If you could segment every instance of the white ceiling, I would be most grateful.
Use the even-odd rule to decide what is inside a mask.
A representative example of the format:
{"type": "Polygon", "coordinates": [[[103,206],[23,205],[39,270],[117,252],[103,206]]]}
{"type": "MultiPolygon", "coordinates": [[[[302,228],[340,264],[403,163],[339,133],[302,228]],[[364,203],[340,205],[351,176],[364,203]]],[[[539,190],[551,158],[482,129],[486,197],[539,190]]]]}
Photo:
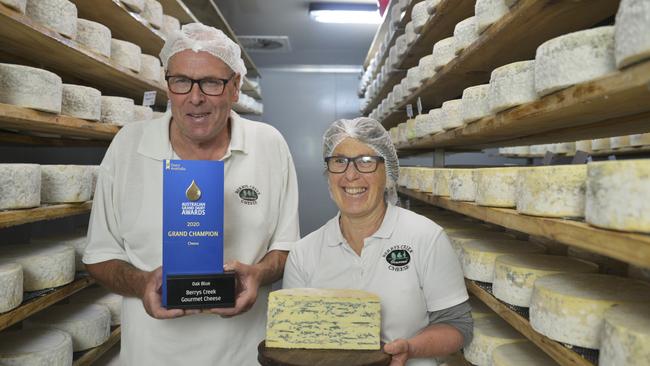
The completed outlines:
{"type": "MultiPolygon", "coordinates": [[[[288,68],[309,65],[353,65],[358,66],[362,65],[375,33],[378,25],[360,25],[326,24],[318,23],[310,19],[308,12],[309,1],[305,0],[221,0],[215,1],[237,35],[255,35],[288,36],[291,48],[289,53],[249,52],[258,67],[265,68],[273,67],[288,68]]],[[[317,1],[342,2],[373,3],[376,1],[360,0],[344,1],[324,0],[317,1]]]]}

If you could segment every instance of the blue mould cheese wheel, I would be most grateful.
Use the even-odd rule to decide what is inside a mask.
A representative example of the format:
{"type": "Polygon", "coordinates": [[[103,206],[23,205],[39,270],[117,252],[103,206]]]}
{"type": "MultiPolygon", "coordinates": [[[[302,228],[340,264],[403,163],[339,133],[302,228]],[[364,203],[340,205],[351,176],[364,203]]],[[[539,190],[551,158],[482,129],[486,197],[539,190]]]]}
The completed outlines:
{"type": "Polygon", "coordinates": [[[161,30],[164,35],[168,37],[172,34],[174,33],[172,32],[180,31],[181,27],[180,22],[177,18],[174,17],[169,15],[163,14],[163,17],[161,30]]]}
{"type": "Polygon", "coordinates": [[[490,115],[491,113],[488,102],[488,98],[490,86],[489,84],[484,84],[466,88],[463,92],[462,96],[461,113],[463,124],[467,124],[483,118],[490,115]]]}
{"type": "Polygon", "coordinates": [[[23,277],[22,266],[19,264],[10,262],[0,261],[0,313],[3,313],[13,309],[21,304],[23,297],[23,277]]]}
{"type": "Polygon", "coordinates": [[[101,122],[122,125],[132,122],[134,118],[134,103],[133,99],[113,96],[101,96],[101,122]]]}
{"type": "Polygon", "coordinates": [[[519,213],[537,216],[550,217],[584,217],[586,181],[587,175],[587,167],[584,163],[579,165],[565,165],[530,167],[520,169],[517,178],[517,185],[516,208],[519,213]]]}
{"type": "Polygon", "coordinates": [[[474,177],[477,187],[475,202],[481,206],[502,207],[516,207],[516,184],[518,171],[518,167],[507,167],[503,168],[484,168],[474,170],[474,177]]]}
{"type": "Polygon", "coordinates": [[[66,245],[74,248],[75,256],[75,271],[81,271],[85,269],[85,265],[82,261],[83,254],[88,241],[86,234],[72,234],[50,237],[39,237],[31,239],[31,243],[38,245],[44,245],[48,246],[57,245],[66,245]]]}
{"type": "Polygon", "coordinates": [[[111,49],[110,56],[111,60],[121,66],[136,72],[140,72],[141,64],[141,48],[133,43],[112,38],[111,41],[111,49]]]}
{"type": "Polygon", "coordinates": [[[559,365],[536,345],[531,342],[519,342],[499,346],[492,352],[492,366],[555,366],[559,365]]]}
{"type": "Polygon", "coordinates": [[[510,11],[509,10],[506,0],[476,0],[475,7],[475,14],[477,21],[478,32],[481,33],[491,25],[499,20],[510,11]]]}
{"type": "Polygon", "coordinates": [[[41,203],[74,203],[87,201],[91,198],[92,173],[86,166],[80,165],[41,165],[41,203]]]}
{"type": "Polygon", "coordinates": [[[635,134],[630,136],[630,145],[633,146],[650,146],[650,133],[645,133],[643,134],[635,134]]]}
{"type": "Polygon", "coordinates": [[[152,27],[156,29],[160,29],[162,25],[163,19],[163,8],[161,4],[156,0],[144,0],[144,8],[141,14],[149,23],[152,27]]]}
{"type": "Polygon", "coordinates": [[[47,312],[40,312],[25,320],[24,324],[29,328],[51,328],[60,330],[70,334],[75,352],[89,349],[100,345],[106,341],[110,334],[110,322],[111,316],[109,311],[106,306],[91,304],[77,304],[72,303],[49,307],[47,312]]]}
{"type": "Polygon", "coordinates": [[[630,136],[626,136],[621,136],[611,137],[610,140],[610,145],[611,149],[618,149],[627,147],[631,146],[630,136]]]}
{"type": "Polygon", "coordinates": [[[490,86],[488,98],[489,107],[491,112],[495,113],[526,103],[534,101],[538,98],[535,89],[535,60],[524,61],[516,62],[502,66],[492,71],[490,81],[490,86]]]}
{"type": "Polygon", "coordinates": [[[101,92],[96,89],[84,86],[68,84],[63,84],[62,89],[62,99],[61,114],[88,120],[93,121],[99,121],[101,114],[101,92]]]}
{"type": "Polygon", "coordinates": [[[0,164],[0,210],[13,209],[30,208],[39,206],[41,202],[41,167],[37,164],[0,164]]]}
{"type": "Polygon", "coordinates": [[[406,171],[405,180],[405,187],[408,189],[417,189],[418,186],[419,188],[419,181],[418,181],[416,176],[418,167],[408,167],[410,168],[406,171]]]}
{"type": "Polygon", "coordinates": [[[422,78],[426,80],[430,79],[434,77],[436,73],[435,69],[434,56],[432,54],[424,56],[420,59],[418,65],[420,69],[420,73],[422,78]]]}
{"type": "Polygon", "coordinates": [[[451,169],[438,168],[434,168],[433,171],[432,190],[432,194],[436,196],[450,196],[449,187],[449,180],[451,173],[451,169]]]}
{"type": "Polygon", "coordinates": [[[442,68],[446,65],[452,60],[456,57],[456,49],[455,40],[453,36],[438,41],[434,45],[432,54],[434,58],[434,66],[436,71],[442,68]]]}
{"type": "Polygon", "coordinates": [[[0,4],[1,3],[8,7],[18,11],[22,13],[25,13],[27,0],[0,0],[0,4]]]}
{"type": "Polygon", "coordinates": [[[84,19],[77,19],[77,36],[76,41],[90,50],[98,53],[107,57],[111,57],[111,30],[102,24],[84,19]]]}
{"type": "Polygon", "coordinates": [[[650,307],[650,284],[645,282],[621,277],[600,274],[582,273],[564,273],[545,276],[540,278],[535,282],[530,309],[530,324],[534,330],[554,340],[571,345],[594,349],[599,349],[601,344],[601,334],[604,324],[604,313],[615,304],[642,303],[650,307]]]}
{"type": "Polygon", "coordinates": [[[429,135],[429,131],[431,130],[430,123],[431,125],[432,121],[429,115],[429,114],[424,113],[417,116],[416,116],[415,120],[416,126],[415,125],[416,133],[416,138],[421,138],[429,135]]]}
{"type": "Polygon", "coordinates": [[[507,344],[521,342],[525,342],[526,338],[519,333],[501,318],[496,317],[485,317],[474,321],[473,339],[464,351],[465,358],[474,365],[481,366],[492,366],[492,353],[498,347],[507,344]]]}
{"type": "MultiPolygon", "coordinates": [[[[467,226],[463,229],[453,230],[448,233],[451,245],[455,251],[459,260],[462,260],[463,248],[463,244],[480,239],[499,240],[511,240],[516,238],[514,236],[498,231],[494,231],[485,227],[475,225],[467,226]]],[[[468,225],[471,223],[467,223],[464,225],[468,225]]]]}
{"type": "Polygon", "coordinates": [[[146,79],[156,82],[160,79],[161,65],[160,61],[157,57],[145,54],[140,54],[141,62],[140,75],[146,79]]]}
{"type": "Polygon", "coordinates": [[[105,306],[110,311],[110,326],[120,325],[121,321],[121,312],[123,296],[113,293],[102,287],[93,287],[80,291],[71,298],[70,302],[77,304],[92,304],[105,306]]]}
{"type": "Polygon", "coordinates": [[[463,125],[463,121],[461,115],[461,108],[462,100],[460,99],[445,101],[442,105],[441,125],[444,130],[450,130],[463,125]]]}
{"type": "Polygon", "coordinates": [[[456,51],[456,54],[458,54],[478,40],[479,35],[477,22],[475,16],[472,16],[457,23],[454,29],[454,35],[456,51]]]}
{"type": "Polygon", "coordinates": [[[77,30],[77,8],[72,2],[65,0],[28,0],[25,14],[37,22],[70,39],[75,39],[77,30]]]}
{"type": "Polygon", "coordinates": [[[133,121],[140,121],[149,120],[153,119],[153,111],[150,107],[146,106],[134,105],[134,116],[133,121]]]}
{"type": "Polygon", "coordinates": [[[405,122],[398,124],[398,135],[399,137],[397,142],[398,142],[399,145],[407,143],[406,132],[407,125],[406,122],[405,122]]]}
{"type": "Polygon", "coordinates": [[[432,168],[417,168],[418,189],[419,191],[426,192],[430,193],[432,185],[431,181],[433,176],[432,168]]]}
{"type": "Polygon", "coordinates": [[[588,163],[588,170],[586,204],[586,221],[595,226],[617,230],[650,233],[650,199],[639,199],[650,197],[650,160],[637,160],[611,161],[588,163]]]}
{"type": "Polygon", "coordinates": [[[594,151],[609,150],[611,147],[610,142],[611,142],[609,138],[603,138],[599,139],[595,139],[591,140],[591,149],[594,151]]]}
{"type": "Polygon", "coordinates": [[[608,74],[616,70],[614,55],[614,26],[604,26],[571,33],[548,40],[537,48],[535,60],[535,90],[540,97],[562,89],[581,83],[593,80],[608,74]]]}
{"type": "Polygon", "coordinates": [[[497,257],[505,254],[536,253],[543,253],[547,250],[543,245],[527,241],[512,239],[489,239],[485,238],[466,242],[462,244],[462,266],[465,277],[471,280],[492,283],[494,279],[495,262],[497,257]]]}
{"type": "Polygon", "coordinates": [[[0,103],[10,104],[52,113],[60,113],[61,109],[62,81],[58,75],[48,71],[36,68],[26,66],[0,63],[0,103]]]}
{"type": "Polygon", "coordinates": [[[141,13],[144,9],[145,5],[145,0],[120,0],[121,4],[122,3],[128,8],[133,11],[137,13],[141,13]]]}
{"type": "Polygon", "coordinates": [[[608,310],[604,316],[605,321],[602,336],[599,360],[599,365],[608,365],[643,366],[650,365],[650,304],[627,304],[625,305],[617,305],[608,310]]]}
{"type": "Polygon", "coordinates": [[[483,302],[470,294],[469,298],[469,302],[471,307],[471,314],[473,319],[476,320],[483,318],[496,316],[497,314],[491,309],[483,302]]]}
{"type": "Polygon", "coordinates": [[[472,169],[454,169],[451,174],[450,179],[450,198],[455,201],[474,201],[476,194],[476,186],[473,175],[474,174],[472,169]]]}
{"type": "Polygon", "coordinates": [[[54,329],[23,329],[21,330],[4,332],[0,334],[0,364],[5,365],[68,366],[72,365],[73,359],[73,349],[71,336],[66,332],[54,329]]]}
{"type": "Polygon", "coordinates": [[[615,44],[615,57],[618,68],[622,68],[650,57],[650,3],[646,0],[621,0],[616,17],[615,44]]]}
{"type": "Polygon", "coordinates": [[[73,281],[75,272],[75,255],[74,250],[71,246],[60,244],[48,245],[26,244],[20,245],[9,245],[0,247],[0,256],[3,260],[17,263],[21,265],[23,269],[23,291],[34,291],[62,286],[73,281]]]}
{"type": "Polygon", "coordinates": [[[559,273],[594,273],[598,271],[598,265],[594,263],[574,258],[551,255],[530,254],[500,255],[496,260],[493,287],[493,292],[495,297],[509,304],[522,307],[529,307],[535,281],[539,278],[547,275],[559,273]]]}

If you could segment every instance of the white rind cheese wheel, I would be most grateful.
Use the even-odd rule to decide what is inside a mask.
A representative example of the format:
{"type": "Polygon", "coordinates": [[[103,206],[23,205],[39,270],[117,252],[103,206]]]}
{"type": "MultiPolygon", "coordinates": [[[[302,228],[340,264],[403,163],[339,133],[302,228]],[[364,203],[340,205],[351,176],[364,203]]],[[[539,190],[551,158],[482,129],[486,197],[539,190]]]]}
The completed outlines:
{"type": "Polygon", "coordinates": [[[0,247],[0,257],[4,260],[14,262],[20,264],[23,268],[23,291],[35,291],[64,285],[73,281],[75,272],[75,258],[74,249],[67,245],[44,245],[25,244],[21,245],[12,245],[0,247]]]}
{"type": "Polygon", "coordinates": [[[610,147],[613,149],[618,149],[627,147],[631,146],[630,136],[617,136],[615,137],[611,137],[610,140],[610,147]]]}
{"type": "Polygon", "coordinates": [[[592,151],[591,145],[592,147],[592,141],[590,140],[583,140],[579,141],[576,141],[576,151],[582,151],[587,153],[591,153],[592,151]]]}
{"type": "Polygon", "coordinates": [[[135,105],[134,108],[134,116],[133,120],[136,121],[150,120],[153,119],[153,110],[149,107],[145,106],[135,105]]]}
{"type": "Polygon", "coordinates": [[[604,322],[604,312],[616,304],[641,303],[650,306],[650,283],[614,276],[598,274],[566,273],[541,277],[535,282],[530,309],[530,323],[533,329],[554,340],[577,346],[594,349],[600,349],[600,337],[604,322]]]}
{"type": "Polygon", "coordinates": [[[161,66],[160,61],[157,57],[145,54],[140,54],[141,62],[140,75],[146,79],[156,82],[160,79],[161,66]]]}
{"type": "Polygon", "coordinates": [[[163,21],[163,8],[161,4],[156,0],[144,0],[144,8],[141,14],[151,25],[153,27],[157,29],[161,28],[163,21]]]}
{"type": "Polygon", "coordinates": [[[419,138],[429,135],[429,131],[432,129],[430,125],[433,122],[429,114],[424,114],[424,113],[419,115],[415,117],[416,125],[416,137],[419,138]]]}
{"type": "Polygon", "coordinates": [[[62,89],[62,99],[61,114],[93,121],[99,121],[101,114],[101,92],[96,89],[84,86],[68,84],[63,84],[62,89]]]}
{"type": "Polygon", "coordinates": [[[0,0],[0,2],[8,7],[18,11],[22,13],[25,13],[26,9],[26,4],[27,0],[0,0]]]}
{"type": "Polygon", "coordinates": [[[415,66],[410,68],[407,72],[407,80],[408,90],[412,92],[418,89],[422,84],[422,79],[420,74],[420,70],[418,66],[415,66]]]}
{"type": "Polygon", "coordinates": [[[456,100],[445,101],[442,105],[441,125],[444,130],[448,130],[453,129],[457,127],[461,127],[463,124],[461,113],[461,109],[462,99],[454,99],[456,100]]]}
{"type": "Polygon", "coordinates": [[[77,8],[72,2],[65,0],[28,0],[25,12],[27,16],[60,34],[70,39],[75,39],[77,30],[77,8]]]}
{"type": "Polygon", "coordinates": [[[92,21],[84,19],[78,19],[77,24],[77,32],[76,41],[80,44],[95,52],[110,58],[111,52],[111,37],[112,37],[110,29],[102,24],[92,21]]]}
{"type": "Polygon", "coordinates": [[[525,168],[519,169],[517,180],[517,187],[516,208],[519,213],[537,216],[550,217],[584,217],[587,170],[587,165],[565,165],[525,168]]]}
{"type": "Polygon", "coordinates": [[[406,24],[405,29],[406,38],[407,48],[410,48],[416,40],[419,34],[415,32],[414,25],[412,21],[411,21],[406,24]]]}
{"type": "Polygon", "coordinates": [[[174,32],[182,30],[181,29],[180,21],[176,18],[172,16],[164,14],[163,15],[163,20],[161,30],[167,37],[170,37],[174,32]]]}
{"type": "Polygon", "coordinates": [[[112,38],[111,41],[111,47],[110,58],[116,63],[121,66],[129,69],[135,72],[140,72],[141,66],[141,48],[133,43],[112,38]]]}
{"type": "Polygon", "coordinates": [[[493,286],[493,292],[495,297],[509,304],[524,307],[529,307],[535,281],[542,276],[559,273],[596,273],[598,270],[598,265],[594,263],[567,257],[551,255],[527,254],[518,254],[516,255],[504,255],[497,258],[495,264],[495,270],[493,286]]]}
{"type": "Polygon", "coordinates": [[[508,167],[506,168],[484,168],[474,170],[475,174],[474,179],[477,186],[476,197],[475,202],[480,205],[484,206],[499,207],[516,207],[516,185],[518,170],[516,167],[508,167]]]}
{"type": "Polygon", "coordinates": [[[461,52],[465,49],[472,45],[479,37],[478,25],[475,16],[465,19],[460,22],[456,24],[454,31],[454,35],[456,51],[457,54],[461,52]]]}
{"type": "Polygon", "coordinates": [[[490,86],[489,84],[484,84],[466,88],[463,92],[462,96],[461,113],[463,123],[466,124],[483,118],[491,114],[488,101],[488,98],[490,86]]]}
{"type": "Polygon", "coordinates": [[[476,0],[475,7],[475,14],[477,21],[478,32],[481,33],[491,25],[499,20],[510,11],[505,1],[506,0],[476,0]]]}
{"type": "Polygon", "coordinates": [[[463,244],[480,239],[491,240],[511,240],[515,237],[498,231],[490,231],[490,229],[484,228],[476,225],[472,225],[468,227],[469,223],[465,223],[465,228],[461,229],[451,230],[448,234],[450,241],[452,247],[456,253],[457,257],[462,261],[463,248],[463,244]]]}
{"type": "Polygon", "coordinates": [[[49,307],[47,312],[40,312],[25,320],[25,323],[28,328],[53,328],[69,333],[72,339],[73,349],[75,352],[89,349],[100,345],[106,341],[110,334],[110,313],[106,306],[90,304],[66,304],[49,307]]]}
{"type": "Polygon", "coordinates": [[[558,143],[554,144],[554,147],[555,153],[560,154],[565,154],[570,155],[575,154],[576,150],[576,147],[575,142],[564,142],[562,143],[558,143]]]}
{"type": "Polygon", "coordinates": [[[0,210],[11,209],[31,208],[39,206],[41,202],[41,169],[40,165],[34,164],[0,164],[0,210]]]}
{"type": "Polygon", "coordinates": [[[36,68],[26,66],[0,63],[0,103],[4,103],[58,114],[61,110],[62,80],[58,75],[48,71],[36,68]]]}
{"type": "Polygon", "coordinates": [[[414,119],[409,119],[407,122],[407,139],[409,140],[413,140],[416,136],[416,120],[414,119]]]}
{"type": "Polygon", "coordinates": [[[536,345],[531,342],[519,342],[499,346],[492,352],[492,366],[554,366],[558,365],[554,360],[545,353],[536,345]]]}
{"type": "Polygon", "coordinates": [[[75,251],[75,270],[80,271],[84,270],[85,266],[82,259],[88,240],[86,234],[74,234],[51,237],[32,238],[31,243],[41,245],[65,245],[73,247],[75,251]]]}
{"type": "Polygon", "coordinates": [[[267,347],[285,348],[378,350],[380,346],[380,300],[378,296],[369,292],[357,290],[346,290],[297,288],[274,291],[269,294],[266,334],[266,343],[267,347]]]}
{"type": "Polygon", "coordinates": [[[605,320],[599,356],[599,365],[605,365],[645,366],[650,364],[650,304],[641,304],[629,305],[616,305],[605,313],[605,320]]]}
{"type": "Polygon", "coordinates": [[[650,160],[627,160],[625,161],[611,161],[588,163],[588,172],[586,202],[586,221],[595,226],[617,230],[650,233],[650,199],[639,199],[650,197],[650,160]]]}
{"type": "Polygon", "coordinates": [[[429,127],[428,133],[431,134],[435,134],[443,131],[442,124],[442,116],[443,112],[441,108],[435,108],[437,109],[433,109],[428,112],[430,122],[429,127]]]}
{"type": "Polygon", "coordinates": [[[474,201],[476,196],[476,185],[473,176],[474,174],[472,169],[454,169],[451,174],[450,181],[450,198],[455,201],[474,201]]]}
{"type": "Polygon", "coordinates": [[[456,49],[455,40],[453,36],[441,40],[434,44],[432,54],[434,58],[434,66],[436,69],[436,71],[442,68],[446,65],[456,57],[456,49]]]}
{"type": "MultiPolygon", "coordinates": [[[[0,262],[0,313],[6,312],[19,306],[23,298],[23,276],[22,267],[19,263],[0,262]]],[[[0,357],[0,359],[0,365],[2,362],[0,357]]]]}
{"type": "Polygon", "coordinates": [[[591,148],[593,151],[606,150],[610,149],[611,147],[609,138],[602,138],[600,139],[595,139],[591,141],[591,148]]]}
{"type": "Polygon", "coordinates": [[[401,61],[408,51],[408,46],[406,36],[406,34],[399,35],[396,39],[394,47],[396,48],[396,53],[397,59],[401,61]]]}
{"type": "Polygon", "coordinates": [[[113,96],[102,96],[101,99],[102,103],[101,110],[101,121],[105,123],[111,123],[119,125],[124,125],[133,121],[134,117],[134,103],[133,99],[113,96]]]}
{"type": "Polygon", "coordinates": [[[622,68],[650,57],[650,3],[646,0],[622,0],[619,6],[615,21],[616,25],[615,36],[615,55],[617,67],[622,68]]]}
{"type": "Polygon", "coordinates": [[[111,319],[110,326],[120,325],[121,321],[122,296],[111,292],[102,287],[94,287],[83,290],[74,295],[71,299],[71,303],[89,304],[93,304],[105,306],[109,310],[111,319]]]}
{"type": "Polygon", "coordinates": [[[145,6],[145,0],[120,0],[124,5],[133,11],[137,13],[139,13],[143,11],[145,6]]]}
{"type": "Polygon", "coordinates": [[[535,60],[535,90],[540,97],[571,86],[577,84],[593,80],[608,74],[616,70],[614,55],[614,26],[606,26],[570,33],[547,41],[537,48],[535,60]]]}
{"type": "Polygon", "coordinates": [[[445,169],[435,168],[431,170],[433,171],[432,187],[431,191],[433,195],[438,196],[450,196],[449,187],[449,179],[451,175],[451,169],[445,169]]]}
{"type": "Polygon", "coordinates": [[[475,297],[470,295],[469,297],[469,301],[471,308],[471,314],[473,319],[475,320],[483,318],[488,317],[496,316],[497,314],[492,310],[483,302],[475,297]]]}
{"type": "Polygon", "coordinates": [[[420,73],[422,78],[426,80],[430,79],[434,77],[436,73],[435,69],[434,56],[432,54],[424,56],[420,59],[418,65],[420,69],[420,73]]]}
{"type": "Polygon", "coordinates": [[[506,254],[535,253],[543,253],[547,250],[543,245],[531,242],[513,239],[477,239],[462,244],[462,265],[464,274],[466,278],[477,281],[492,283],[494,279],[495,262],[497,257],[506,254]]]}
{"type": "Polygon", "coordinates": [[[492,71],[490,81],[490,86],[488,98],[489,109],[493,114],[522,104],[534,101],[538,98],[535,89],[535,61],[531,60],[512,63],[498,68],[492,71]]]}
{"type": "Polygon", "coordinates": [[[526,338],[519,333],[507,323],[499,317],[485,317],[474,321],[473,339],[464,351],[465,357],[471,363],[478,366],[492,366],[492,354],[495,349],[501,345],[520,342],[525,342],[526,338]]]}
{"type": "Polygon", "coordinates": [[[11,331],[0,333],[0,364],[14,366],[22,365],[45,366],[68,366],[72,365],[73,359],[72,337],[66,332],[54,329],[23,329],[18,331],[11,331]]]}
{"type": "Polygon", "coordinates": [[[650,133],[646,133],[642,134],[638,134],[630,135],[630,145],[633,146],[643,146],[650,145],[650,133]]]}
{"type": "Polygon", "coordinates": [[[92,173],[86,166],[80,165],[41,165],[41,202],[46,203],[74,203],[87,201],[91,198],[92,173]]]}
{"type": "Polygon", "coordinates": [[[414,30],[419,33],[427,22],[429,18],[430,14],[428,11],[428,5],[426,1],[422,1],[414,5],[412,9],[411,16],[412,21],[414,26],[414,30]]]}

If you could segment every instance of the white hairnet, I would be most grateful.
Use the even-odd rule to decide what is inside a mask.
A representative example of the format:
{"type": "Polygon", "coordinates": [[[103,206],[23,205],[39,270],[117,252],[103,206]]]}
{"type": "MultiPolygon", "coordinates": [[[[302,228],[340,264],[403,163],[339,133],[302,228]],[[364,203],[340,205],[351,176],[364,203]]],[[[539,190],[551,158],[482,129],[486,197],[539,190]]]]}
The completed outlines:
{"type": "Polygon", "coordinates": [[[191,23],[182,26],[181,30],[172,32],[168,37],[163,48],[160,52],[160,56],[164,69],[167,70],[169,63],[169,59],[176,53],[189,49],[195,52],[203,51],[211,54],[220,59],[234,71],[241,75],[239,88],[240,87],[247,72],[244,62],[241,57],[241,50],[238,44],[233,41],[220,30],[200,23],[191,23]]]}
{"type": "Polygon", "coordinates": [[[365,117],[360,117],[351,120],[345,119],[341,119],[332,123],[325,133],[323,139],[323,158],[331,156],[337,145],[347,138],[352,138],[366,144],[374,150],[380,156],[384,158],[386,170],[386,183],[385,198],[387,202],[394,205],[397,201],[397,193],[396,188],[399,175],[399,164],[397,154],[393,143],[389,134],[381,124],[373,119],[365,117]]]}

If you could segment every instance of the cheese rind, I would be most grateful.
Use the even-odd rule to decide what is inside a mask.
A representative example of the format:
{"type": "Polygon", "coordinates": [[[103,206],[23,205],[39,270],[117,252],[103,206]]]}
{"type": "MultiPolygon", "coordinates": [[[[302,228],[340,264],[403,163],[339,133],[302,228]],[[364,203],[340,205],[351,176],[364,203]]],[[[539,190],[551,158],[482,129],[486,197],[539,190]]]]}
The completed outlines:
{"type": "Polygon", "coordinates": [[[41,167],[37,164],[0,164],[0,210],[11,209],[29,208],[39,206],[41,202],[41,167]]]}
{"type": "Polygon", "coordinates": [[[274,291],[269,296],[266,335],[266,346],[278,348],[335,349],[378,350],[380,346],[380,301],[378,296],[368,292],[356,290],[304,289],[297,288],[274,291]]]}
{"type": "Polygon", "coordinates": [[[617,305],[608,310],[604,316],[604,326],[602,334],[602,342],[599,355],[599,365],[614,365],[641,366],[650,365],[650,305],[646,304],[625,305],[617,305]]]}
{"type": "Polygon", "coordinates": [[[0,103],[4,103],[58,114],[61,110],[62,84],[61,78],[57,75],[48,71],[36,68],[26,66],[0,63],[0,103]]]}
{"type": "Polygon", "coordinates": [[[159,80],[160,76],[161,69],[161,65],[160,61],[157,57],[145,54],[140,54],[141,62],[140,75],[146,79],[156,82],[159,80]]]}
{"type": "Polygon", "coordinates": [[[630,145],[633,146],[646,146],[650,145],[650,133],[646,133],[642,134],[638,134],[630,135],[630,145]]]}
{"type": "Polygon", "coordinates": [[[505,168],[483,168],[474,170],[474,179],[477,186],[475,201],[478,205],[496,207],[516,207],[516,184],[518,168],[514,167],[509,167],[505,168]]]}
{"type": "Polygon", "coordinates": [[[113,96],[102,96],[101,99],[102,106],[101,107],[101,121],[105,123],[110,123],[120,125],[124,125],[133,121],[134,119],[134,103],[133,99],[113,96]]]}
{"type": "Polygon", "coordinates": [[[477,22],[478,31],[481,33],[491,25],[501,19],[506,14],[509,12],[509,8],[504,0],[476,0],[475,7],[475,14],[477,22]]]}
{"type": "Polygon", "coordinates": [[[433,172],[433,176],[431,182],[432,185],[431,190],[432,194],[436,196],[450,196],[449,187],[449,179],[451,175],[451,170],[442,168],[435,168],[430,170],[434,171],[433,172]]]}
{"type": "Polygon", "coordinates": [[[101,116],[101,92],[96,89],[79,85],[63,84],[62,91],[62,99],[61,114],[84,119],[94,121],[98,121],[101,116]]]}
{"type": "Polygon", "coordinates": [[[138,45],[125,41],[112,38],[111,41],[111,45],[110,58],[119,65],[135,72],[140,72],[141,66],[141,49],[138,45]]]}
{"type": "Polygon", "coordinates": [[[434,44],[432,54],[434,58],[434,66],[436,71],[444,67],[448,63],[456,57],[456,42],[453,36],[441,40],[434,44]]]}
{"type": "Polygon", "coordinates": [[[482,366],[488,366],[492,365],[492,354],[495,349],[501,345],[520,342],[525,342],[526,338],[519,333],[501,318],[495,316],[493,317],[485,317],[474,321],[473,339],[464,351],[465,356],[468,361],[475,365],[482,366]]]}
{"type": "Polygon", "coordinates": [[[52,329],[20,329],[22,330],[3,332],[0,336],[0,364],[14,366],[22,365],[39,366],[70,366],[73,361],[73,355],[72,340],[69,334],[63,331],[52,329]]]}
{"type": "Polygon", "coordinates": [[[591,149],[594,151],[607,150],[611,148],[610,142],[611,142],[609,138],[603,138],[599,139],[595,139],[591,141],[591,149]]]}
{"type": "Polygon", "coordinates": [[[71,303],[89,304],[93,304],[105,306],[109,310],[111,319],[110,324],[111,326],[120,325],[121,321],[122,296],[111,292],[102,287],[94,287],[92,288],[85,289],[75,294],[71,299],[71,303]]]}
{"type": "Polygon", "coordinates": [[[472,169],[454,169],[451,173],[449,184],[450,192],[450,198],[455,201],[474,201],[476,196],[476,184],[474,180],[474,174],[472,169]]]}
{"type": "Polygon", "coordinates": [[[461,114],[461,107],[462,99],[456,99],[454,100],[450,100],[443,103],[441,109],[442,109],[441,122],[440,122],[444,130],[449,130],[463,125],[463,122],[461,114]]]}
{"type": "Polygon", "coordinates": [[[499,346],[492,352],[492,366],[554,366],[558,365],[555,361],[539,348],[538,346],[531,342],[519,342],[499,346]]]}
{"type": "Polygon", "coordinates": [[[526,103],[534,101],[538,98],[535,88],[535,60],[515,62],[498,68],[492,71],[490,81],[490,87],[488,97],[488,103],[491,112],[495,113],[526,103]]]}
{"type": "Polygon", "coordinates": [[[22,13],[25,13],[27,0],[0,0],[0,4],[1,3],[9,7],[22,13]]]}
{"type": "Polygon", "coordinates": [[[111,32],[109,28],[100,23],[84,19],[78,19],[77,24],[77,35],[75,40],[82,45],[93,51],[110,58],[111,52],[111,32]]]}
{"type": "Polygon", "coordinates": [[[156,0],[144,0],[144,8],[141,14],[150,24],[153,28],[160,29],[163,22],[163,8],[161,4],[156,0]]]}
{"type": "Polygon", "coordinates": [[[428,5],[426,1],[422,1],[414,5],[411,12],[411,18],[416,32],[420,32],[421,30],[427,22],[429,18],[430,13],[428,11],[428,5]]]}
{"type": "Polygon", "coordinates": [[[31,243],[41,245],[51,246],[52,245],[65,245],[73,247],[75,252],[75,271],[81,271],[85,269],[85,265],[82,261],[83,254],[88,241],[86,234],[83,234],[73,234],[56,236],[38,237],[31,239],[31,243]]]}
{"type": "Polygon", "coordinates": [[[3,260],[17,263],[21,265],[23,269],[23,291],[35,291],[64,285],[73,281],[75,272],[75,258],[74,249],[67,245],[45,245],[24,244],[20,245],[10,245],[0,247],[0,256],[3,260]]]}
{"type": "Polygon", "coordinates": [[[180,31],[181,27],[180,22],[177,18],[174,17],[169,15],[163,14],[162,24],[161,31],[168,37],[170,37],[174,32],[179,31],[180,31]]]}
{"type": "Polygon", "coordinates": [[[615,36],[615,53],[616,63],[618,68],[623,68],[632,64],[650,57],[650,3],[645,0],[622,0],[619,6],[615,21],[616,25],[615,36]]]}
{"type": "Polygon", "coordinates": [[[462,244],[462,265],[464,274],[466,278],[477,281],[492,283],[494,279],[495,262],[497,257],[505,254],[536,253],[543,253],[547,250],[543,245],[531,242],[513,239],[486,239],[476,239],[462,244]]]}
{"type": "Polygon", "coordinates": [[[491,114],[488,101],[488,98],[490,86],[489,84],[484,84],[466,88],[463,92],[462,96],[461,113],[463,123],[466,124],[478,120],[491,114]]]}
{"type": "Polygon", "coordinates": [[[503,232],[493,231],[483,227],[477,227],[477,225],[467,222],[465,228],[452,230],[448,234],[452,247],[455,251],[459,260],[462,260],[463,248],[463,244],[473,241],[482,239],[489,240],[510,240],[515,239],[514,237],[504,233],[503,232]]]}
{"type": "Polygon", "coordinates": [[[456,51],[457,54],[473,44],[477,39],[478,41],[479,34],[477,21],[475,16],[472,16],[457,23],[454,29],[454,35],[456,51]]]}
{"type": "Polygon", "coordinates": [[[22,267],[19,263],[4,262],[0,262],[0,313],[6,312],[19,306],[23,298],[23,278],[22,267]]]}
{"type": "Polygon", "coordinates": [[[531,215],[547,217],[584,217],[585,197],[587,170],[586,164],[580,165],[562,165],[541,167],[523,168],[519,170],[517,180],[517,189],[516,204],[517,212],[531,215]]]}
{"type": "Polygon", "coordinates": [[[41,165],[41,202],[46,203],[72,203],[88,201],[91,197],[92,173],[86,166],[80,165],[41,165]]]}
{"type": "Polygon", "coordinates": [[[75,39],[77,30],[77,8],[72,2],[65,0],[29,0],[25,10],[25,14],[34,20],[70,39],[75,39]]]}
{"type": "Polygon", "coordinates": [[[617,136],[615,137],[611,137],[610,140],[610,147],[613,149],[618,149],[627,147],[631,146],[630,136],[617,136]]]}

